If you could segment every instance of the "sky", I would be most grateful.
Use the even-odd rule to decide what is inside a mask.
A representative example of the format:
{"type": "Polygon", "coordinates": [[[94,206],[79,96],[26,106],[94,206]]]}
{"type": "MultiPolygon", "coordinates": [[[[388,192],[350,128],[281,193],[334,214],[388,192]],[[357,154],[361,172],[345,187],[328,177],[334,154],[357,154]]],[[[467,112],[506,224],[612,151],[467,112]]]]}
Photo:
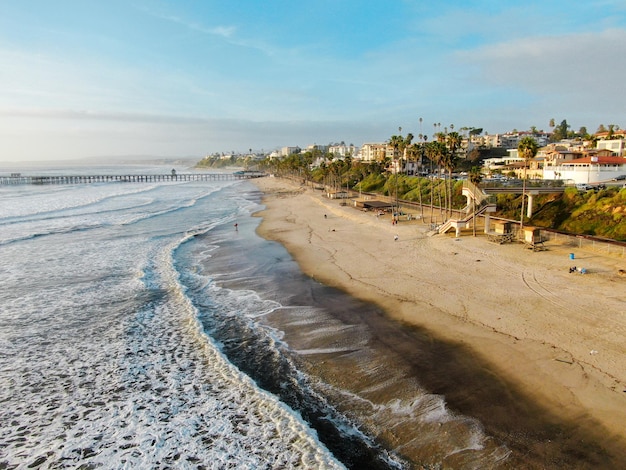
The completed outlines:
{"type": "Polygon", "coordinates": [[[433,136],[436,122],[443,128],[483,128],[488,134],[532,128],[549,130],[550,118],[559,123],[564,119],[576,131],[583,126],[593,133],[600,124],[626,127],[626,0],[543,1],[462,0],[436,1],[408,0],[231,0],[0,0],[0,162],[13,162],[125,156],[200,157],[218,152],[267,152],[280,147],[342,142],[359,146],[367,142],[384,142],[397,133],[433,136]]]}

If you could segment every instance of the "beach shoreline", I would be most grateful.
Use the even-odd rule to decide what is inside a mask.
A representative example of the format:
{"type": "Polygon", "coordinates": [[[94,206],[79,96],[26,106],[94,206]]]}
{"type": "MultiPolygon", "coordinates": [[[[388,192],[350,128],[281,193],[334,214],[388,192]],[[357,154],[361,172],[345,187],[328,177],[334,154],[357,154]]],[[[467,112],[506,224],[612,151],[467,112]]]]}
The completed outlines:
{"type": "MultiPolygon", "coordinates": [[[[626,344],[626,301],[622,293],[626,290],[626,279],[617,273],[626,266],[623,258],[578,251],[576,263],[585,265],[588,274],[569,273],[571,247],[549,243],[547,251],[535,253],[518,244],[496,245],[466,230],[459,239],[449,235],[427,236],[427,223],[420,221],[392,225],[389,215],[380,217],[323,197],[320,191],[283,179],[268,177],[253,181],[264,194],[266,209],[257,214],[263,218],[258,230],[259,235],[282,243],[307,275],[365,301],[377,304],[392,318],[411,327],[424,329],[439,340],[455,344],[485,370],[485,377],[492,377],[504,393],[521,394],[531,403],[535,403],[554,422],[567,423],[571,445],[594,437],[612,456],[623,457],[626,439],[626,364],[623,360],[626,344]]],[[[489,406],[468,405],[470,410],[476,410],[481,421],[507,422],[505,418],[490,416],[489,406]]],[[[448,388],[446,398],[454,404],[454,390],[448,388]]],[[[468,396],[456,400],[460,409],[468,396]]]]}

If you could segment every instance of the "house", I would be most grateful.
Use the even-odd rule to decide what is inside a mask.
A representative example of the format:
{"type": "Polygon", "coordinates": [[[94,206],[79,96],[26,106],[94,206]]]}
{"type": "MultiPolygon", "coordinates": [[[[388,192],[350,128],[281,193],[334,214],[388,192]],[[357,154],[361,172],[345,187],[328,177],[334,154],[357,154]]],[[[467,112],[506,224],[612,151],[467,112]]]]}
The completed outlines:
{"type": "Polygon", "coordinates": [[[301,151],[300,147],[295,146],[295,147],[286,146],[288,147],[282,147],[279,152],[280,156],[285,157],[286,157],[293,154],[297,154],[301,152],[301,151]]]}
{"type": "Polygon", "coordinates": [[[496,173],[505,173],[523,167],[523,159],[517,156],[517,149],[509,150],[509,157],[488,158],[483,161],[483,166],[485,169],[485,173],[489,174],[496,173]]]}
{"type": "Polygon", "coordinates": [[[531,137],[536,141],[538,146],[544,146],[548,144],[549,140],[549,134],[542,132],[535,133],[522,131],[514,131],[503,134],[486,135],[482,137],[482,145],[489,147],[496,147],[510,149],[516,149],[521,139],[525,137],[531,137]]]}
{"type": "Polygon", "coordinates": [[[626,156],[626,139],[622,139],[600,140],[597,141],[597,149],[602,149],[610,151],[614,156],[626,156]]]}
{"type": "Polygon", "coordinates": [[[354,156],[357,154],[358,148],[352,144],[348,145],[342,142],[343,143],[330,145],[327,152],[333,154],[337,158],[342,159],[348,156],[354,156]]]}
{"type": "Polygon", "coordinates": [[[607,156],[605,151],[599,150],[595,154],[592,152],[580,158],[563,161],[559,161],[549,165],[545,165],[543,169],[544,174],[543,179],[559,179],[577,184],[593,184],[605,181],[609,181],[621,175],[626,175],[626,157],[607,156]]]}
{"type": "Polygon", "coordinates": [[[382,160],[386,157],[393,159],[393,147],[386,143],[364,143],[361,148],[358,154],[357,158],[363,161],[369,162],[382,160]]]}

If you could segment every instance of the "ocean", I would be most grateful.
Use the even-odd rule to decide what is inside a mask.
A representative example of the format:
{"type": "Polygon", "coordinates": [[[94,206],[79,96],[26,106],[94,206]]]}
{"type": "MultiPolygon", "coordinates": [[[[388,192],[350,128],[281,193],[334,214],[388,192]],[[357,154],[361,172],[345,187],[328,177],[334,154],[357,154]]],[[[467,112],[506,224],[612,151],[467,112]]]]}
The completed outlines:
{"type": "MultiPolygon", "coordinates": [[[[260,191],[246,180],[0,186],[0,468],[208,468],[212,469],[357,468],[496,468],[508,459],[509,450],[486,435],[478,421],[447,410],[444,397],[428,392],[386,345],[404,330],[387,320],[382,312],[303,275],[282,245],[260,238],[255,231],[261,220],[252,215],[263,208],[260,191]]],[[[169,173],[171,166],[141,164],[135,166],[38,168],[24,174],[90,174],[169,173]]],[[[177,167],[179,173],[194,171],[177,167]]]]}

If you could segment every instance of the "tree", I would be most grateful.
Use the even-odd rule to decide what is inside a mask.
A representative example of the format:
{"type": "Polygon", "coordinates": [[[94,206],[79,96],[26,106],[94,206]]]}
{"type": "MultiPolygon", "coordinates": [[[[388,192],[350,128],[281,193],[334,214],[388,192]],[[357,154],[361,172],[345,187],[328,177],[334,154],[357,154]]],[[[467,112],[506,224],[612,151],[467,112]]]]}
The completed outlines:
{"type": "MultiPolygon", "coordinates": [[[[400,135],[393,135],[388,143],[394,148],[394,153],[393,158],[394,162],[395,194],[395,207],[392,211],[394,219],[395,221],[395,213],[399,212],[398,207],[398,174],[400,170],[400,163],[398,162],[400,150],[404,142],[404,138],[400,135]]],[[[399,130],[401,133],[401,126],[399,130]]]]}
{"type": "MultiPolygon", "coordinates": [[[[407,151],[407,156],[410,160],[412,158],[415,162],[415,168],[414,175],[417,176],[418,175],[417,170],[421,165],[422,161],[422,157],[424,150],[425,145],[421,142],[417,142],[412,144],[408,146],[407,151]]],[[[419,199],[420,209],[422,220],[423,218],[422,188],[421,178],[418,180],[419,184],[419,194],[418,192],[419,199]]]]}
{"type": "MultiPolygon", "coordinates": [[[[411,144],[414,137],[412,133],[408,133],[406,137],[403,137],[400,133],[400,135],[395,135],[391,137],[389,143],[394,149],[394,161],[399,154],[399,163],[395,168],[395,177],[396,185],[395,189],[396,195],[396,206],[398,206],[398,189],[397,189],[399,173],[402,167],[402,163],[406,158],[406,153],[407,149],[411,144]]],[[[403,128],[399,127],[399,131],[401,134],[402,129],[403,128]]],[[[395,209],[399,211],[399,206],[395,209]]],[[[408,170],[408,164],[407,167],[408,170]]]]}
{"type": "MultiPolygon", "coordinates": [[[[406,160],[408,162],[407,150],[410,146],[414,137],[412,133],[408,133],[406,137],[401,140],[399,149],[401,153],[402,157],[402,159],[406,160]]],[[[408,170],[408,164],[407,165],[407,172],[408,170]]]]}
{"type": "MultiPolygon", "coordinates": [[[[470,170],[468,176],[470,181],[475,187],[479,184],[482,179],[482,175],[478,166],[473,166],[470,170]]],[[[476,236],[476,229],[475,198],[476,194],[474,194],[472,198],[472,212],[473,216],[472,218],[473,232],[473,236],[476,236]]]]}
{"type": "Polygon", "coordinates": [[[523,188],[521,209],[520,226],[520,230],[523,229],[524,208],[526,193],[526,171],[528,164],[536,155],[538,151],[538,144],[534,138],[528,136],[521,139],[518,144],[518,154],[524,161],[524,165],[523,188]]]}
{"type": "Polygon", "coordinates": [[[586,134],[586,135],[582,137],[585,143],[587,148],[596,148],[598,139],[596,135],[594,135],[586,134]]]}
{"type": "Polygon", "coordinates": [[[451,217],[452,214],[452,197],[451,176],[456,164],[457,153],[462,143],[462,138],[458,132],[449,132],[446,137],[446,144],[449,151],[446,154],[442,163],[448,174],[448,179],[447,183],[448,187],[448,208],[451,217]]]}
{"type": "MultiPolygon", "coordinates": [[[[425,149],[426,157],[434,164],[438,167],[437,174],[441,175],[440,169],[443,156],[447,151],[446,146],[442,142],[438,141],[432,141],[425,144],[425,149]]],[[[431,212],[430,210],[431,217],[430,221],[432,224],[433,206],[434,182],[434,178],[431,174],[431,183],[430,200],[431,212]]],[[[441,210],[441,203],[440,208],[441,210]]]]}
{"type": "Polygon", "coordinates": [[[553,141],[560,141],[560,140],[568,138],[569,134],[568,128],[569,130],[570,126],[566,123],[568,122],[564,119],[554,130],[552,138],[553,141]]]}
{"type": "Polygon", "coordinates": [[[608,130],[607,139],[612,139],[614,135],[614,133],[617,127],[615,124],[609,124],[608,126],[608,130]]]}

